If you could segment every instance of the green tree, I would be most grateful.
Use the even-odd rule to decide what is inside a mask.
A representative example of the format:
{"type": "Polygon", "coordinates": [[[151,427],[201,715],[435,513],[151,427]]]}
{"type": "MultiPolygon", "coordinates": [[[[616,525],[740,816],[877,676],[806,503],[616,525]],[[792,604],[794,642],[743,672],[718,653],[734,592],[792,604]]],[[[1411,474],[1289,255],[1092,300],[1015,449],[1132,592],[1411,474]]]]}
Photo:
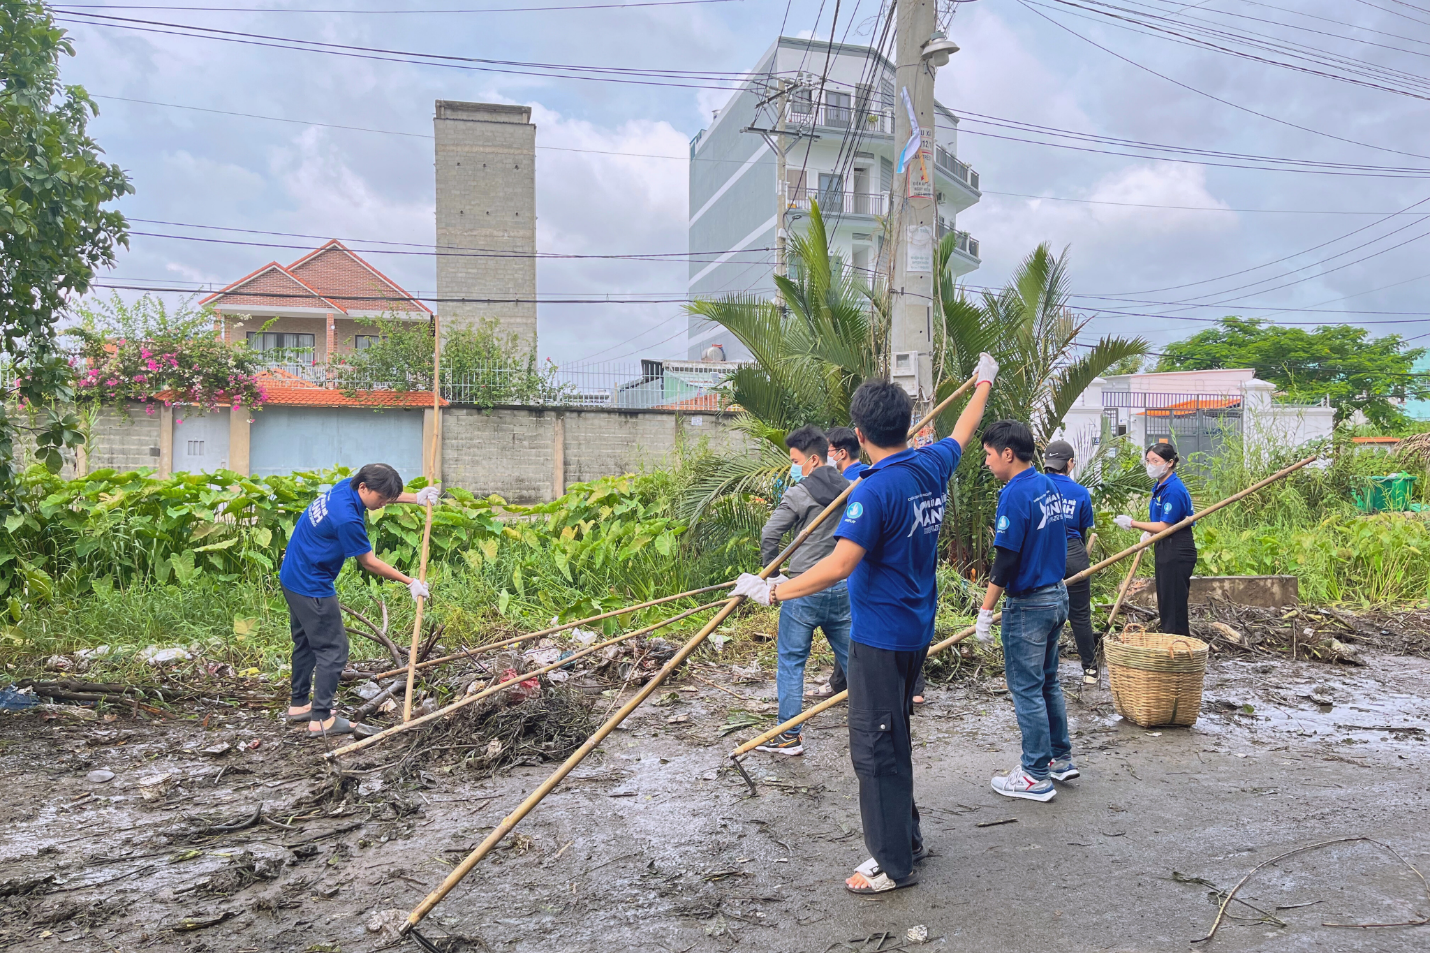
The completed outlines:
{"type": "Polygon", "coordinates": [[[1426,353],[1424,348],[1408,348],[1398,334],[1371,339],[1367,330],[1346,324],[1317,327],[1314,331],[1273,325],[1261,319],[1227,316],[1217,326],[1165,347],[1157,366],[1157,371],[1252,368],[1257,377],[1276,385],[1286,396],[1300,400],[1329,399],[1339,423],[1359,411],[1376,427],[1389,428],[1404,425],[1405,417],[1395,401],[1430,397],[1430,376],[1413,373],[1413,364],[1426,353]]]}
{"type": "Polygon", "coordinates": [[[98,108],[81,87],[60,84],[59,55],[74,55],[73,47],[43,4],[32,0],[0,0],[0,356],[14,371],[14,382],[0,400],[0,485],[9,485],[16,472],[14,445],[19,430],[33,433],[39,458],[54,472],[63,464],[59,448],[82,443],[78,419],[58,409],[73,393],[73,371],[56,346],[56,320],[70,298],[87,293],[96,268],[113,265],[117,244],[127,245],[127,223],[119,213],[101,206],[133,190],[120,167],[102,162],[100,149],[85,129],[98,108]],[[6,405],[16,399],[28,410],[21,419],[11,415],[6,405]]]}

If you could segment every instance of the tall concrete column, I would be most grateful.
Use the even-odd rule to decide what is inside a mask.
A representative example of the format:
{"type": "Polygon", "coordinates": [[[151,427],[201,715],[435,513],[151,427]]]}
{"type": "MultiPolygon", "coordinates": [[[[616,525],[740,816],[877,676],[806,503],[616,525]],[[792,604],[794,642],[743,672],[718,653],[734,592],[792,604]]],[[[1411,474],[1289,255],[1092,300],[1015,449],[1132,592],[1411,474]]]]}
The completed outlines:
{"type": "Polygon", "coordinates": [[[251,439],[250,408],[246,406],[235,406],[230,409],[229,444],[229,469],[246,476],[251,475],[250,454],[251,439]]]}
{"type": "Polygon", "coordinates": [[[160,412],[159,453],[157,472],[158,478],[166,478],[172,475],[174,455],[174,414],[172,406],[164,406],[160,412]]]}
{"type": "Polygon", "coordinates": [[[890,362],[891,379],[905,387],[917,402],[932,398],[934,383],[932,379],[933,267],[937,217],[934,183],[933,149],[935,144],[934,71],[923,59],[923,47],[937,27],[937,0],[898,0],[896,15],[896,100],[894,106],[894,146],[901,151],[914,133],[905,98],[906,94],[922,134],[922,145],[901,174],[895,174],[893,202],[894,240],[896,247],[892,287],[891,355],[890,362]]]}
{"type": "Polygon", "coordinates": [[[552,500],[556,499],[564,495],[565,491],[565,415],[558,415],[554,418],[553,437],[553,449],[552,500]]]}

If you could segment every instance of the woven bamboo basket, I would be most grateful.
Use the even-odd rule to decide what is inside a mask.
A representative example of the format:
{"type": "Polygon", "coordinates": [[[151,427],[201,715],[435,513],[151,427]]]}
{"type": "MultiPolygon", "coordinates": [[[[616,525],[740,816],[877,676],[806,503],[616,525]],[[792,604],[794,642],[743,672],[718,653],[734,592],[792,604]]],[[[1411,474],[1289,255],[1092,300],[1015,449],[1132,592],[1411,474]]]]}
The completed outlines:
{"type": "Polygon", "coordinates": [[[1105,640],[1104,649],[1115,710],[1130,721],[1142,727],[1189,726],[1195,723],[1200,711],[1208,649],[1206,642],[1191,637],[1146,632],[1141,626],[1134,624],[1105,640]]]}

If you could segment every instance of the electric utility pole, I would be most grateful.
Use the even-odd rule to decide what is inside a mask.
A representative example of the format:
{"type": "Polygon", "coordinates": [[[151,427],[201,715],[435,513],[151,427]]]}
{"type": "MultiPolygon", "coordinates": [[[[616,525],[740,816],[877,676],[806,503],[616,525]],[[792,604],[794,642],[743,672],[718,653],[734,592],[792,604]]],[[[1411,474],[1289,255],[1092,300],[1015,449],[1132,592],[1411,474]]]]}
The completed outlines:
{"type": "Polygon", "coordinates": [[[935,145],[934,72],[957,48],[937,32],[937,0],[896,0],[896,93],[894,105],[894,142],[900,153],[891,197],[892,241],[890,376],[920,402],[931,400],[935,384],[932,378],[934,279],[934,251],[937,240],[937,214],[933,159],[935,145]]]}
{"type": "MultiPolygon", "coordinates": [[[[776,184],[777,220],[775,274],[785,278],[788,273],[787,249],[789,213],[793,200],[800,197],[789,195],[787,152],[802,138],[813,139],[819,138],[809,129],[803,128],[797,120],[795,128],[791,129],[789,119],[792,95],[803,86],[800,82],[781,78],[775,81],[769,93],[755,105],[755,121],[742,132],[758,132],[776,155],[776,184]],[[771,107],[775,109],[774,123],[769,123],[765,110],[771,107]],[[759,124],[763,118],[767,125],[759,124]]],[[[784,306],[783,291],[776,285],[776,304],[781,310],[784,306]]],[[[805,125],[813,126],[813,112],[804,118],[805,125]]]]}

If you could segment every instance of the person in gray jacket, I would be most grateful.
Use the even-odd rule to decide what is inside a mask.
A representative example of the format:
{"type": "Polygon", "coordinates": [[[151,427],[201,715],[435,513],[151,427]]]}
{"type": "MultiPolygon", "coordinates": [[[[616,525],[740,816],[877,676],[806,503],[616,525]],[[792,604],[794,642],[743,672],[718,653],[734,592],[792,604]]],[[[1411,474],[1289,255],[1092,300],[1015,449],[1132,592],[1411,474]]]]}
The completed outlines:
{"type": "MultiPolygon", "coordinates": [[[[821,629],[833,649],[837,662],[829,693],[840,690],[846,669],[851,625],[849,598],[844,580],[821,592],[782,603],[779,620],[777,685],[780,723],[799,715],[804,697],[804,673],[816,627],[821,629]]],[[[785,437],[791,460],[790,485],[762,530],[761,539],[761,563],[768,565],[779,553],[786,533],[800,534],[850,483],[828,461],[829,441],[818,427],[804,426],[785,437]]],[[[784,572],[794,578],[827,556],[834,548],[833,532],[839,521],[834,516],[822,522],[790,559],[784,572]]],[[[755,749],[785,755],[803,754],[800,730],[796,728],[755,749]]]]}

